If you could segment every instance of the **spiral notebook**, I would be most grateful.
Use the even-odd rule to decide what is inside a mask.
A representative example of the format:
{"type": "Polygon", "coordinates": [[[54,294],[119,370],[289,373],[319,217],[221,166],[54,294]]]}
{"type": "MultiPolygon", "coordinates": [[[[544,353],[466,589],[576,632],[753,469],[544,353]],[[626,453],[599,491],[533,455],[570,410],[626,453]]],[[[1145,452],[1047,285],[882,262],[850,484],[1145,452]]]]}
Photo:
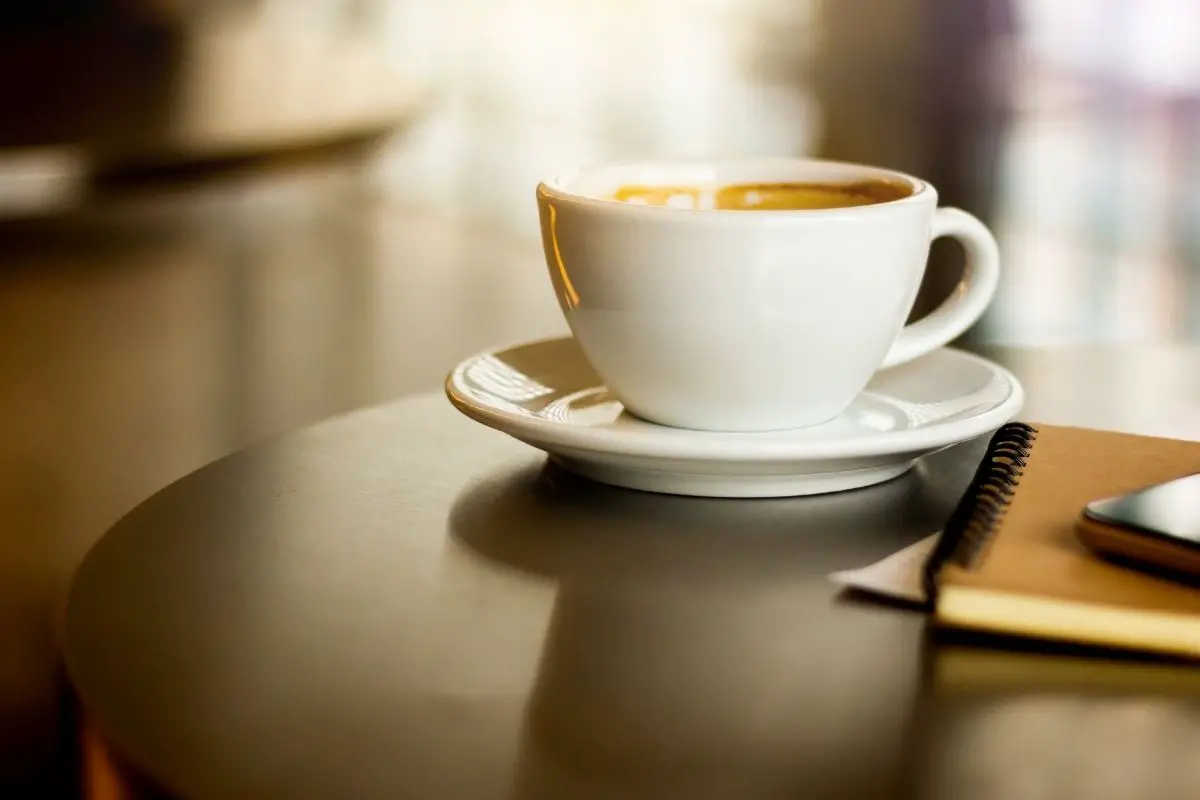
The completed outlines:
{"type": "MultiPolygon", "coordinates": [[[[1079,542],[1073,529],[1086,503],[1200,471],[1200,443],[1057,426],[1033,426],[1015,423],[1002,427],[993,438],[971,484],[941,534],[870,568],[899,580],[898,594],[904,594],[904,581],[920,580],[919,592],[930,604],[935,624],[955,628],[1200,658],[1200,589],[1099,559],[1079,542]]],[[[854,578],[840,582],[856,586],[854,578]]]]}

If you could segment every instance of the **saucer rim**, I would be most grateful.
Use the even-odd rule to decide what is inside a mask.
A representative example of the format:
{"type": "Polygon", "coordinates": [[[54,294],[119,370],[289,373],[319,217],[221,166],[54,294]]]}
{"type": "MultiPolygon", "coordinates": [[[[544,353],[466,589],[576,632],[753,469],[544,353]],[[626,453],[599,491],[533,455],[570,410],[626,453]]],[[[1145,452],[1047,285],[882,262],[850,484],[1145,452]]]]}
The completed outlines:
{"type": "Polygon", "coordinates": [[[1008,394],[985,411],[969,417],[841,440],[775,440],[747,441],[748,434],[741,432],[694,431],[657,425],[665,430],[695,434],[659,440],[645,439],[630,441],[612,428],[573,425],[515,413],[482,404],[457,392],[455,383],[464,366],[479,359],[513,349],[573,339],[571,335],[559,335],[490,347],[460,360],[444,379],[444,391],[451,404],[468,418],[541,449],[563,448],[638,458],[760,462],[872,457],[927,451],[974,438],[1001,427],[1020,413],[1025,401],[1024,387],[1011,371],[990,359],[954,347],[944,346],[905,364],[911,364],[938,351],[947,351],[955,357],[974,362],[1003,377],[1009,386],[1008,394]]]}

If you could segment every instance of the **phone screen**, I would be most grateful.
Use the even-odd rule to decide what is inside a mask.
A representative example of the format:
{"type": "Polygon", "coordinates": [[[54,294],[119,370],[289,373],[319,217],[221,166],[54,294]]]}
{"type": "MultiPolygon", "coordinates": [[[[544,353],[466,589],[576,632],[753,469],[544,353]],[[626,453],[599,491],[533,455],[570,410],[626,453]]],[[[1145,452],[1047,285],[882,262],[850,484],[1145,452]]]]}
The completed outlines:
{"type": "Polygon", "coordinates": [[[1200,474],[1185,477],[1122,496],[1096,501],[1087,506],[1086,515],[1100,522],[1134,528],[1146,533],[1200,549],[1200,474]]]}

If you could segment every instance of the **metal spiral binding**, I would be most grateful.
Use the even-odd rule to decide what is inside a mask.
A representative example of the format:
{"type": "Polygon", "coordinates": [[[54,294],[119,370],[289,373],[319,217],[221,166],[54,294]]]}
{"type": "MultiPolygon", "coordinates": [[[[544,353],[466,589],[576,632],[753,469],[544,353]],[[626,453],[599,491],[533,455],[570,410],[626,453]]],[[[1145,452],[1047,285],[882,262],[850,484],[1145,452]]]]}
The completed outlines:
{"type": "Polygon", "coordinates": [[[924,566],[923,582],[928,603],[933,604],[937,594],[937,577],[942,567],[949,562],[969,569],[987,545],[998,523],[1007,509],[1026,465],[1037,431],[1035,427],[1022,423],[1010,423],[1001,427],[993,436],[970,484],[945,526],[943,532],[924,566]]]}

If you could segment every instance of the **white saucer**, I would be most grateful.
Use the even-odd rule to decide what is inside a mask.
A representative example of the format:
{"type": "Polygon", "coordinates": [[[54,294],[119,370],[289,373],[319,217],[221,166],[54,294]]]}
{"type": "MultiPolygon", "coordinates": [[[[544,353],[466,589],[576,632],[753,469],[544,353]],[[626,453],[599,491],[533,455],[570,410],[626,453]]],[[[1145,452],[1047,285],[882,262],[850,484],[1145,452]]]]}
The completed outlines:
{"type": "Polygon", "coordinates": [[[663,427],[630,416],[601,383],[572,338],[561,338],[490,351],[462,361],[446,380],[449,400],[467,416],[545,451],[565,468],[600,482],[653,492],[716,497],[772,497],[817,494],[863,487],[895,478],[910,469],[918,458],[947,447],[991,432],[1017,415],[1025,398],[1022,388],[1012,373],[981,357],[946,347],[910,363],[877,373],[866,389],[843,414],[827,423],[809,428],[767,433],[713,433],[663,427]]]}

